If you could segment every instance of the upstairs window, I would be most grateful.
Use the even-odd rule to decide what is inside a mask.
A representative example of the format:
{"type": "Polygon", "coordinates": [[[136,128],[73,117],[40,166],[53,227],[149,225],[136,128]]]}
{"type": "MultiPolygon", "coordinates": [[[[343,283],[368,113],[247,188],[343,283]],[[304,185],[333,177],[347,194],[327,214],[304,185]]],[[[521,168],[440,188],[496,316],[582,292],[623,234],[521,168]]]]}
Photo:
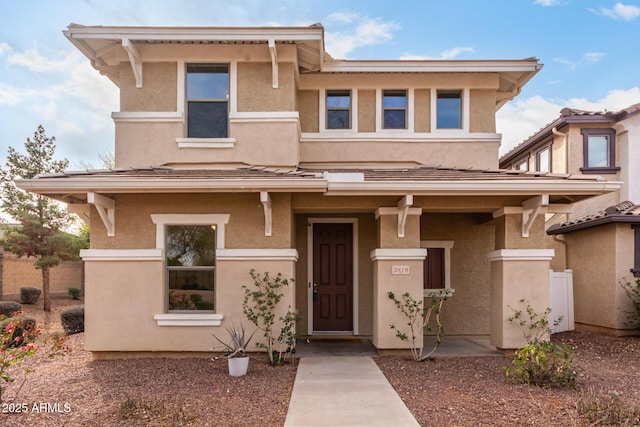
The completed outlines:
{"type": "Polygon", "coordinates": [[[329,90],[326,94],[326,116],[327,120],[326,127],[328,129],[351,129],[351,94],[350,90],[329,90]]]}
{"type": "Polygon", "coordinates": [[[228,138],[228,109],[229,87],[229,66],[225,64],[188,64],[186,82],[187,112],[187,138],[228,138]]]}
{"type": "Polygon", "coordinates": [[[525,159],[515,164],[514,169],[522,171],[528,171],[528,159],[525,159]]]}
{"type": "Polygon", "coordinates": [[[461,91],[437,91],[436,118],[438,129],[462,129],[462,100],[461,91]]]}
{"type": "Polygon", "coordinates": [[[166,230],[166,262],[168,286],[168,308],[170,312],[183,311],[214,311],[214,306],[216,251],[216,225],[167,225],[166,230]]]}
{"type": "Polygon", "coordinates": [[[546,146],[546,147],[537,152],[535,156],[536,160],[536,171],[548,173],[551,172],[551,146],[546,146]]]}
{"type": "Polygon", "coordinates": [[[582,129],[581,132],[583,136],[583,145],[584,165],[582,169],[582,173],[616,173],[619,169],[615,164],[615,131],[612,129],[582,129]]]}
{"type": "Polygon", "coordinates": [[[407,90],[383,90],[383,100],[382,104],[383,110],[383,129],[407,129],[407,90]]]}

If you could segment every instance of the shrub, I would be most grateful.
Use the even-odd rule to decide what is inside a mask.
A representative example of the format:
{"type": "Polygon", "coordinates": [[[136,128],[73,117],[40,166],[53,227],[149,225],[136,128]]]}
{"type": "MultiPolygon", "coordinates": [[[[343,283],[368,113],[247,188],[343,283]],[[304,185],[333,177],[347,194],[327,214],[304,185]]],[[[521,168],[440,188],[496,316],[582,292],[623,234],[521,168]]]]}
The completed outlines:
{"type": "Polygon", "coordinates": [[[40,289],[33,287],[21,287],[20,290],[20,299],[23,304],[35,304],[42,292],[40,289]]]}
{"type": "Polygon", "coordinates": [[[414,360],[419,361],[427,360],[436,350],[441,343],[444,337],[444,328],[440,318],[443,304],[450,294],[448,290],[443,290],[432,295],[429,307],[425,307],[423,299],[417,301],[411,297],[409,293],[405,293],[401,296],[401,300],[397,298],[393,292],[389,291],[387,295],[406,318],[406,324],[409,328],[410,336],[396,327],[397,326],[391,323],[390,328],[396,331],[396,337],[400,339],[411,343],[411,353],[414,360]],[[432,329],[431,319],[433,313],[436,327],[436,342],[434,346],[427,354],[423,354],[424,349],[424,345],[418,347],[419,339],[423,337],[425,331],[430,332],[432,329]]]}
{"type": "Polygon", "coordinates": [[[282,365],[295,351],[295,344],[297,336],[295,332],[295,325],[299,318],[298,313],[289,309],[284,316],[276,318],[276,311],[279,303],[285,295],[281,291],[294,279],[283,279],[281,273],[272,278],[267,271],[261,276],[252,268],[250,274],[254,282],[252,288],[242,285],[244,291],[243,312],[250,322],[263,331],[264,342],[256,342],[256,347],[266,349],[271,365],[282,365]],[[276,337],[275,325],[276,319],[280,321],[280,331],[276,337]]]}
{"type": "Polygon", "coordinates": [[[76,306],[70,308],[66,310],[61,313],[61,322],[65,332],[69,335],[77,333],[84,332],[84,306],[76,306]]]}
{"type": "Polygon", "coordinates": [[[23,311],[22,310],[22,305],[16,302],[12,301],[1,301],[0,304],[0,316],[13,317],[14,313],[23,311]]]}
{"type": "Polygon", "coordinates": [[[73,287],[69,288],[68,289],[68,294],[75,300],[79,300],[80,298],[81,293],[81,289],[73,287]]]}
{"type": "Polygon", "coordinates": [[[636,330],[640,330],[640,278],[637,278],[634,283],[628,281],[624,282],[621,282],[621,286],[631,301],[633,306],[633,310],[627,312],[627,318],[628,320],[627,325],[636,330]]]}
{"type": "Polygon", "coordinates": [[[640,406],[633,406],[622,401],[617,395],[613,394],[606,396],[598,394],[591,390],[588,396],[584,396],[577,402],[576,407],[579,415],[592,426],[601,425],[609,426],[610,425],[624,425],[635,426],[640,425],[640,406]]]}
{"type": "MultiPolygon", "coordinates": [[[[516,351],[512,359],[512,366],[505,368],[506,377],[511,378],[517,382],[541,386],[564,387],[575,388],[578,377],[573,358],[573,350],[570,346],[551,342],[548,338],[552,332],[548,319],[551,309],[547,308],[542,314],[536,313],[528,302],[521,300],[520,302],[526,305],[525,311],[512,309],[514,315],[508,318],[508,322],[519,329],[527,342],[526,346],[516,351]]],[[[555,327],[562,321],[562,317],[553,322],[555,327]]]]}
{"type": "Polygon", "coordinates": [[[23,318],[19,311],[16,318],[7,318],[0,322],[0,333],[6,336],[7,341],[5,345],[8,347],[21,347],[34,341],[37,336],[36,331],[37,329],[36,324],[36,320],[32,318],[23,318]],[[6,329],[10,326],[9,330],[6,329]]]}

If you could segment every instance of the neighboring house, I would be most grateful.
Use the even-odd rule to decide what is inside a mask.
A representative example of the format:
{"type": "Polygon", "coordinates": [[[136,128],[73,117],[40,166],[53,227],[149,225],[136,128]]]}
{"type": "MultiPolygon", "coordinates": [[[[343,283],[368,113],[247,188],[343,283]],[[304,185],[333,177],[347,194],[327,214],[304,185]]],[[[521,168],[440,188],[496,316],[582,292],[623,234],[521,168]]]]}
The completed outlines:
{"type": "Polygon", "coordinates": [[[497,170],[501,137],[495,130],[495,111],[514,97],[542,66],[535,58],[516,60],[443,60],[399,61],[335,60],[324,52],[324,27],[246,28],[114,27],[72,25],[63,33],[120,91],[120,111],[115,113],[115,169],[50,175],[16,183],[22,188],[59,199],[90,218],[91,248],[82,254],[86,264],[86,348],[101,358],[136,352],[210,351],[212,329],[242,320],[242,285],[250,283],[249,269],[296,278],[283,301],[303,315],[296,328],[301,335],[368,336],[378,349],[408,348],[388,326],[405,324],[387,291],[421,298],[440,288],[455,291],[443,311],[448,335],[490,335],[494,346],[511,349],[523,343],[520,335],[506,320],[523,297],[541,311],[549,304],[549,264],[554,251],[546,247],[543,212],[566,212],[569,203],[619,189],[619,185],[595,179],[497,170]]]}
{"type": "Polygon", "coordinates": [[[566,108],[560,111],[560,116],[500,159],[500,167],[516,169],[581,175],[587,178],[600,177],[604,180],[623,181],[620,190],[575,203],[572,214],[549,221],[547,233],[556,241],[556,255],[551,266],[556,270],[573,269],[575,320],[581,326],[602,329],[618,334],[627,333],[627,312],[632,310],[631,302],[619,285],[640,276],[640,206],[633,204],[640,201],[640,103],[619,111],[592,112],[566,108]],[[561,241],[555,235],[564,235],[561,241]]]}

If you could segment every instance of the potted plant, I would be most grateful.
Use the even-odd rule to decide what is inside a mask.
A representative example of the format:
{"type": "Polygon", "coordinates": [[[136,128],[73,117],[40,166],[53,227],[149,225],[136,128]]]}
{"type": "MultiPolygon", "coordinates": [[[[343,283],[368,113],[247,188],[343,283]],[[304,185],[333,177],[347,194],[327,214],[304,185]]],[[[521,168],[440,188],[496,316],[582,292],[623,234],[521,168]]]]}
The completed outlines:
{"type": "Polygon", "coordinates": [[[246,339],[246,332],[244,327],[241,323],[239,327],[232,323],[231,327],[227,328],[226,329],[229,334],[230,338],[228,342],[223,341],[214,334],[214,339],[223,346],[225,355],[228,359],[229,374],[232,376],[242,376],[246,374],[249,362],[249,358],[246,354],[246,350],[255,332],[255,331],[246,339]]]}

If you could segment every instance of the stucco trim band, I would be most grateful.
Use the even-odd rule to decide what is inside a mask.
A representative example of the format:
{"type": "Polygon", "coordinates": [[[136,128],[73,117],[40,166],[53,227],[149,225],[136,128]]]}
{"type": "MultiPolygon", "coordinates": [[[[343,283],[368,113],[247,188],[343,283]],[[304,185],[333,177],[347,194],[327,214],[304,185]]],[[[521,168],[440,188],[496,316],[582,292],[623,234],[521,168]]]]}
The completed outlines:
{"type": "Polygon", "coordinates": [[[298,251],[295,249],[288,249],[217,249],[216,254],[217,261],[291,261],[298,262],[298,251]]]}
{"type": "Polygon", "coordinates": [[[183,122],[183,114],[179,112],[113,112],[111,116],[114,122],[146,123],[151,122],[161,122],[165,123],[174,122],[183,122]]]}
{"type": "Polygon", "coordinates": [[[170,313],[165,314],[158,314],[154,315],[154,320],[156,320],[158,326],[220,326],[224,315],[222,314],[212,314],[170,313]]]}
{"type": "Polygon", "coordinates": [[[86,249],[80,251],[80,255],[84,261],[92,262],[93,261],[163,261],[162,250],[160,249],[86,249]]]}
{"type": "Polygon", "coordinates": [[[490,252],[487,256],[490,262],[497,261],[550,261],[553,257],[555,253],[553,249],[503,249],[490,252]]]}
{"type": "Polygon", "coordinates": [[[419,260],[421,261],[425,259],[427,255],[427,249],[421,248],[414,248],[379,248],[373,250],[370,254],[372,261],[399,260],[419,260]]]}

